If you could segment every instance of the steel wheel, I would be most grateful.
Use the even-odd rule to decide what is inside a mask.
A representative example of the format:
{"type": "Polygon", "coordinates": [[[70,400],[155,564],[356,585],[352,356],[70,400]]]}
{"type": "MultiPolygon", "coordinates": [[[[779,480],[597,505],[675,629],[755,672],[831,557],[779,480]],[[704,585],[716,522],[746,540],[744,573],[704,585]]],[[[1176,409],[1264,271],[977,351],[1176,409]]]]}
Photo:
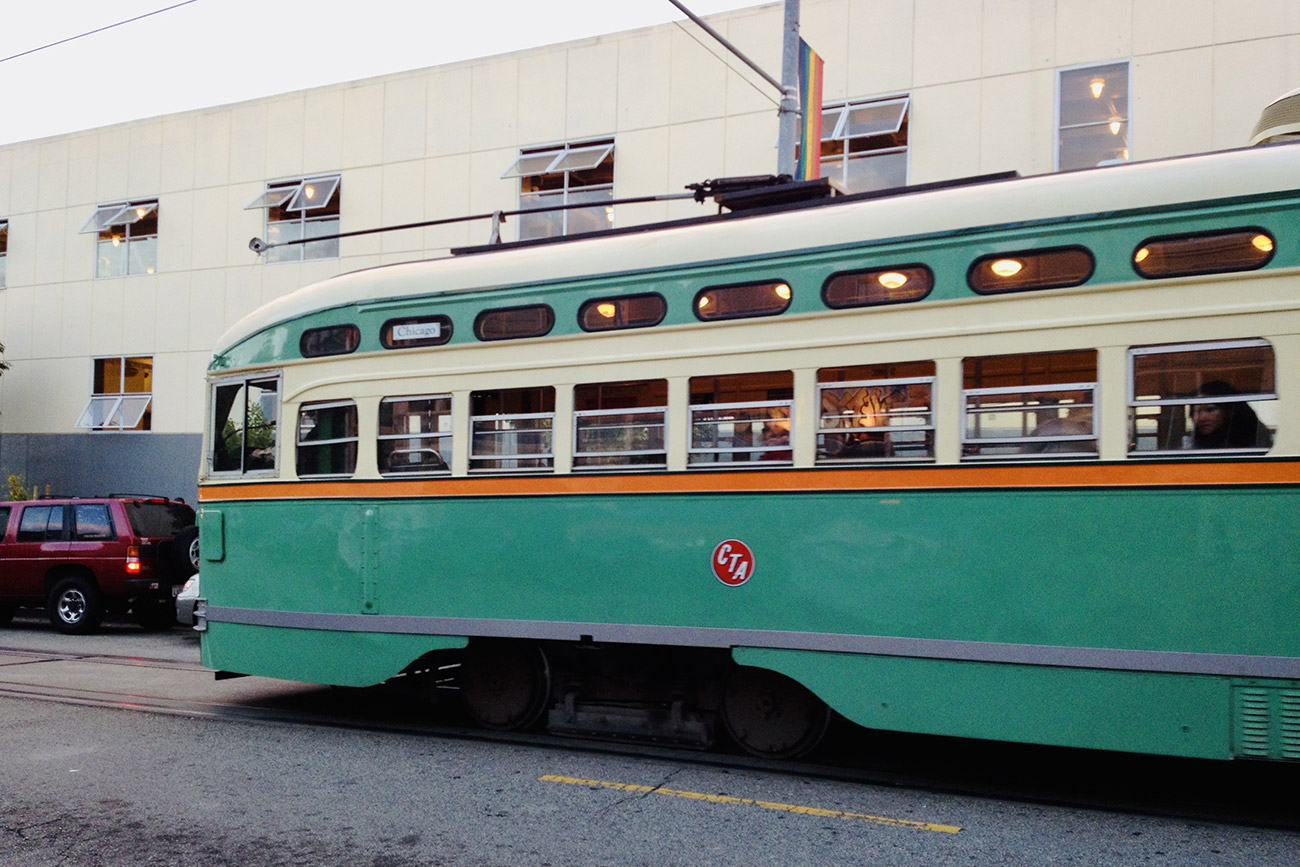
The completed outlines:
{"type": "Polygon", "coordinates": [[[732,671],[725,687],[722,705],[722,717],[728,732],[739,746],[750,754],[771,758],[791,758],[807,755],[821,740],[829,724],[830,712],[826,704],[797,682],[785,676],[766,669],[737,666],[732,671]]]}
{"type": "Polygon", "coordinates": [[[519,730],[528,728],[537,722],[546,708],[550,690],[549,669],[545,655],[537,645],[521,642],[498,642],[469,646],[459,676],[461,692],[468,712],[480,725],[493,730],[519,730]]]}

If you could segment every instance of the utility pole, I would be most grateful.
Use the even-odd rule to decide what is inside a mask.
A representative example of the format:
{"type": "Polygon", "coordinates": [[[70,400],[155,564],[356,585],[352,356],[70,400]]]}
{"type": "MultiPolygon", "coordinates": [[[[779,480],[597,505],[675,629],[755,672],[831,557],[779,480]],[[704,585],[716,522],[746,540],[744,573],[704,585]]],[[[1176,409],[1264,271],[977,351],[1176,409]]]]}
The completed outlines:
{"type": "Polygon", "coordinates": [[[691,20],[757,73],[782,94],[778,111],[779,120],[777,174],[793,177],[797,168],[796,149],[799,139],[799,98],[798,85],[800,0],[785,0],[782,51],[782,80],[778,81],[764,70],[678,0],[668,0],[691,20]]]}
{"type": "Polygon", "coordinates": [[[796,146],[799,140],[799,101],[798,86],[800,1],[796,0],[785,0],[783,29],[782,96],[778,111],[779,120],[777,174],[794,176],[797,167],[796,146]]]}

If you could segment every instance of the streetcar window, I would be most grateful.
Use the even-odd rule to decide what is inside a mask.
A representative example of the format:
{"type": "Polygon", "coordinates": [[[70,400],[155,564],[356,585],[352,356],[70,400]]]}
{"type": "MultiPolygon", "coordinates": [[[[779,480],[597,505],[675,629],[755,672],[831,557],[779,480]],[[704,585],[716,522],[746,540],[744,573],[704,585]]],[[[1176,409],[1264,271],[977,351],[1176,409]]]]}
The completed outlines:
{"type": "Polygon", "coordinates": [[[277,458],[277,424],[279,413],[279,377],[252,377],[216,384],[213,390],[212,425],[209,432],[211,447],[209,460],[212,473],[245,474],[267,474],[275,471],[277,458]]]}
{"type": "Polygon", "coordinates": [[[934,284],[933,272],[926,265],[915,264],[836,274],[827,279],[822,288],[822,298],[826,306],[836,309],[894,304],[920,300],[928,295],[934,284]]]}
{"type": "Polygon", "coordinates": [[[470,472],[521,472],[549,470],[553,467],[553,430],[555,411],[555,394],[553,386],[471,392],[471,439],[470,472]]]}
{"type": "Polygon", "coordinates": [[[604,470],[634,466],[640,469],[666,468],[665,424],[667,409],[667,380],[580,384],[574,388],[574,443],[573,466],[575,470],[604,470]]]}
{"type": "Polygon", "coordinates": [[[453,331],[451,318],[442,314],[433,316],[401,318],[385,321],[380,333],[381,343],[386,349],[397,349],[441,345],[449,343],[453,331]]]}
{"type": "Polygon", "coordinates": [[[1130,350],[1130,393],[1129,398],[1130,454],[1186,454],[1187,450],[1263,454],[1271,447],[1280,416],[1275,387],[1275,364],[1273,346],[1263,339],[1136,347],[1130,350]]]}
{"type": "Polygon", "coordinates": [[[595,299],[585,302],[579,310],[578,323],[585,332],[646,327],[657,325],[665,318],[667,307],[665,299],[656,292],[618,297],[595,299]]]}
{"type": "Polygon", "coordinates": [[[360,332],[358,326],[347,324],[309,329],[304,332],[300,339],[300,351],[302,356],[307,358],[350,354],[358,348],[360,341],[360,332]]]}
{"type": "Polygon", "coordinates": [[[793,376],[790,371],[711,377],[695,377],[690,380],[690,422],[691,436],[688,452],[688,465],[707,466],[744,463],[748,464],[789,465],[793,459],[790,440],[793,396],[793,376]]]}
{"type": "Polygon", "coordinates": [[[452,453],[451,396],[447,394],[404,397],[386,397],[381,401],[379,409],[378,458],[379,471],[384,474],[432,473],[449,471],[452,453]]]}
{"type": "Polygon", "coordinates": [[[818,401],[820,409],[817,437],[817,463],[852,463],[885,459],[932,460],[934,456],[934,398],[935,366],[933,362],[904,363],[821,369],[818,373],[818,401]]]}
{"type": "Polygon", "coordinates": [[[1260,268],[1269,262],[1274,254],[1275,244],[1273,237],[1263,229],[1245,228],[1234,230],[1149,238],[1140,244],[1133,254],[1133,268],[1144,278],[1160,278],[1250,270],[1260,268]]]}
{"type": "Polygon", "coordinates": [[[524,306],[486,310],[479,313],[474,323],[474,333],[479,340],[486,341],[537,337],[547,335],[554,326],[555,318],[553,310],[548,304],[536,304],[524,306]]]}
{"type": "Polygon", "coordinates": [[[697,318],[706,321],[775,315],[784,312],[790,305],[792,294],[791,286],[783,281],[773,281],[704,288],[695,296],[694,311],[697,318]]]}
{"type": "Polygon", "coordinates": [[[1021,457],[1069,458],[1089,458],[1098,456],[1096,419],[1097,385],[1097,353],[1093,350],[972,358],[963,360],[962,455],[969,459],[1021,457]]]}
{"type": "Polygon", "coordinates": [[[358,446],[358,416],[356,404],[350,400],[324,403],[304,404],[299,411],[297,433],[297,452],[296,469],[299,477],[320,476],[350,476],[355,472],[358,446]]]}
{"type": "Polygon", "coordinates": [[[1057,248],[994,254],[979,258],[970,267],[967,277],[969,285],[976,293],[989,294],[1059,288],[1081,285],[1091,277],[1095,264],[1092,253],[1083,247],[1072,246],[1057,248]]]}

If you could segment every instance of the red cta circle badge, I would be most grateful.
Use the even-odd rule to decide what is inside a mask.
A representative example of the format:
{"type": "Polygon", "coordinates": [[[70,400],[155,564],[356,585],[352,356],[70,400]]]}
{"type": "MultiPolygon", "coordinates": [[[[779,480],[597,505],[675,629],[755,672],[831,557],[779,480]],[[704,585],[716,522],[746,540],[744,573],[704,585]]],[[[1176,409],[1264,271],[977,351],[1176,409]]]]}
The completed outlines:
{"type": "Polygon", "coordinates": [[[742,541],[731,539],[719,543],[713,551],[712,560],[712,569],[718,580],[729,586],[740,586],[752,577],[754,569],[754,556],[750,548],[742,541]]]}

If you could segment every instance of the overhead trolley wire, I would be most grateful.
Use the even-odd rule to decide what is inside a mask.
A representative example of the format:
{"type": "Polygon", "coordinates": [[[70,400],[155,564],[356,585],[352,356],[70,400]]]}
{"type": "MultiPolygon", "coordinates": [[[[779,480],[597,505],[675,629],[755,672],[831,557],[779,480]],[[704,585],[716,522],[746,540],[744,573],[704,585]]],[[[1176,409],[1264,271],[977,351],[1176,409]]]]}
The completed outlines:
{"type": "Polygon", "coordinates": [[[181,2],[150,12],[100,27],[92,30],[20,52],[0,59],[0,63],[16,59],[50,48],[150,17],[198,2],[198,0],[183,0],[181,2]]]}

